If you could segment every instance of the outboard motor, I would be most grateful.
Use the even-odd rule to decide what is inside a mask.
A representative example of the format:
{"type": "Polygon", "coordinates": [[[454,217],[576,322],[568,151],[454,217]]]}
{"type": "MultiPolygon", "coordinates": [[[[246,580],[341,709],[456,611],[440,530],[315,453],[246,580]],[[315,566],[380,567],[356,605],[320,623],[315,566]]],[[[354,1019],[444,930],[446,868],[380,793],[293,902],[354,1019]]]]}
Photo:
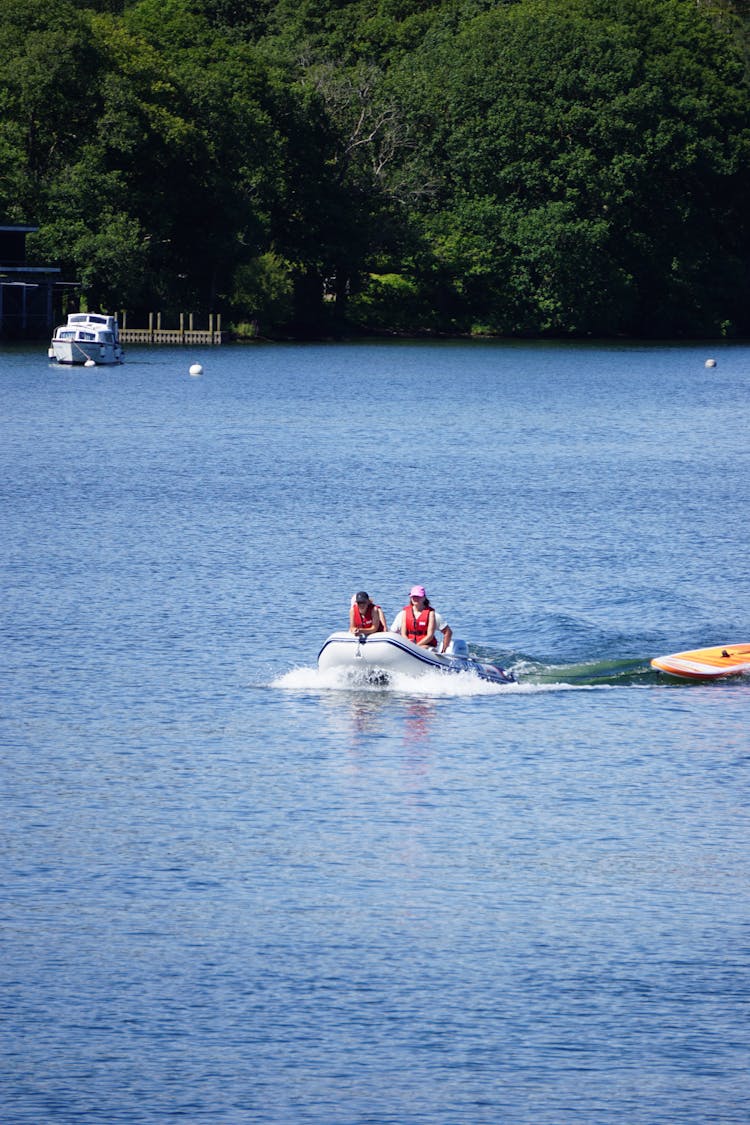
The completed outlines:
{"type": "Polygon", "coordinates": [[[463,639],[457,638],[453,638],[447,650],[447,654],[463,658],[468,658],[469,655],[467,642],[463,639]]]}

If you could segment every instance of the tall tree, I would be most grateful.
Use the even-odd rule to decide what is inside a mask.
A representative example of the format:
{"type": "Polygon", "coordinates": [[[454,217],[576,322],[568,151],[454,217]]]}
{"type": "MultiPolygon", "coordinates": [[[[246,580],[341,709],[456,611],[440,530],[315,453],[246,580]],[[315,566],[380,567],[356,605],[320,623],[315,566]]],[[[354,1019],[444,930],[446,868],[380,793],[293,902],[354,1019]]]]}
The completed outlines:
{"type": "MultiPolygon", "coordinates": [[[[726,311],[727,288],[746,290],[747,239],[741,202],[747,191],[748,102],[737,52],[704,10],[680,0],[526,0],[476,17],[455,36],[409,60],[417,74],[412,112],[429,122],[424,146],[431,167],[443,169],[443,186],[436,205],[423,212],[424,231],[433,253],[424,280],[435,279],[458,324],[478,321],[500,332],[657,333],[716,330],[726,311]],[[720,295],[716,275],[721,272],[733,279],[720,295]]],[[[731,313],[741,321],[736,301],[731,313]]]]}
{"type": "Polygon", "coordinates": [[[98,83],[102,63],[90,30],[89,13],[79,11],[67,0],[4,0],[0,17],[0,146],[4,147],[6,160],[0,178],[0,206],[7,215],[26,220],[36,217],[42,204],[46,180],[75,158],[81,138],[91,134],[100,105],[98,83]]]}

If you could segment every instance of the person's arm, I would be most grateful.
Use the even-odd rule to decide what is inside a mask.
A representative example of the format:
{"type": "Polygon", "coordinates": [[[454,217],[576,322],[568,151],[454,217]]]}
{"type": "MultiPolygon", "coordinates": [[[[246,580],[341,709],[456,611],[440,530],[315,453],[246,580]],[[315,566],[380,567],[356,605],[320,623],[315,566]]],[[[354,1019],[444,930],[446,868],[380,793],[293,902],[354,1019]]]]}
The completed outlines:
{"type": "Polygon", "coordinates": [[[449,625],[445,624],[442,631],[443,635],[443,641],[441,650],[442,654],[446,652],[450,644],[452,637],[452,630],[449,625]]]}
{"type": "Polygon", "coordinates": [[[373,605],[372,616],[372,625],[367,627],[362,627],[356,631],[362,636],[366,637],[374,634],[380,631],[380,622],[382,615],[382,611],[373,605]]]}
{"type": "Polygon", "coordinates": [[[377,607],[377,613],[381,628],[382,632],[386,632],[388,627],[384,613],[381,607],[377,607]]]}
{"type": "Polygon", "coordinates": [[[353,604],[350,608],[349,621],[349,632],[356,633],[360,631],[355,624],[355,608],[353,604]]]}

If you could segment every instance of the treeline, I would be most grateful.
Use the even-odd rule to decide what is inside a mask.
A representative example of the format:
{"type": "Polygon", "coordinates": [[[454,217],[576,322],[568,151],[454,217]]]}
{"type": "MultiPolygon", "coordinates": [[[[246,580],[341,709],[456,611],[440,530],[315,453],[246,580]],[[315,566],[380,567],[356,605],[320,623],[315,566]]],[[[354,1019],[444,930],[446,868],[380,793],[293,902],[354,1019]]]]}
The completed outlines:
{"type": "Polygon", "coordinates": [[[56,262],[82,282],[89,308],[217,312],[239,332],[274,336],[372,332],[663,337],[750,334],[750,99],[748,95],[748,5],[719,0],[99,0],[0,0],[0,222],[40,224],[28,246],[39,263],[56,262]]]}

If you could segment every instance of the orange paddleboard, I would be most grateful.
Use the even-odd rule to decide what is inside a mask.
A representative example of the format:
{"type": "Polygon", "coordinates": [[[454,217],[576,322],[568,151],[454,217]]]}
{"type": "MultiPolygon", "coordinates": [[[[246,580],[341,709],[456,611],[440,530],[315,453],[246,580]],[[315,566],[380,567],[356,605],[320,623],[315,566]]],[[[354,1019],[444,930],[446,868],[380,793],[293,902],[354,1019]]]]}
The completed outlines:
{"type": "Polygon", "coordinates": [[[750,672],[750,644],[731,644],[677,653],[652,659],[651,666],[658,670],[680,678],[693,679],[710,679],[750,672]]]}

